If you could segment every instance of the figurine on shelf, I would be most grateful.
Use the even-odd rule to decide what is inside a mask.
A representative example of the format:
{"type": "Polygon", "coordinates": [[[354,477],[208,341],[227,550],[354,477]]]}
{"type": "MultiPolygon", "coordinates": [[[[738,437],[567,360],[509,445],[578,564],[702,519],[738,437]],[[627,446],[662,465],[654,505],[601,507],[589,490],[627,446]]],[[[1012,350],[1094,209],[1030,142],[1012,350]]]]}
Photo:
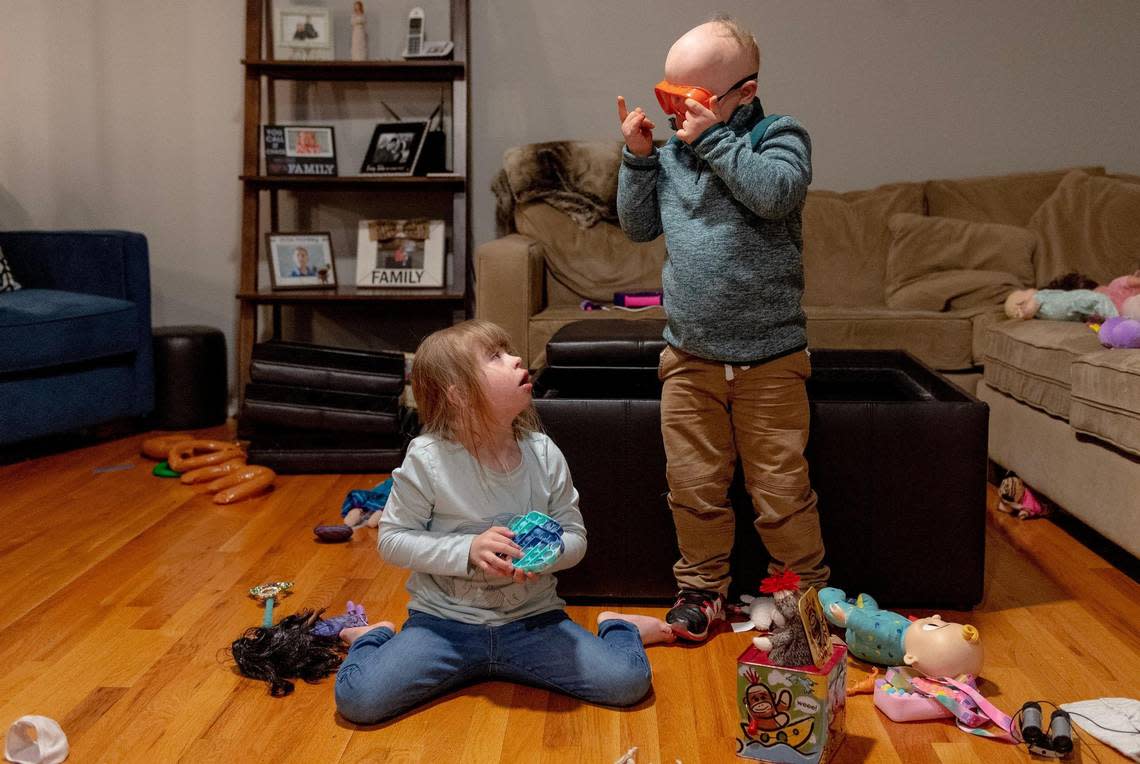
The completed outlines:
{"type": "Polygon", "coordinates": [[[351,60],[356,61],[368,60],[368,37],[366,29],[366,19],[362,0],[356,0],[353,5],[351,22],[352,26],[351,49],[351,60]]]}

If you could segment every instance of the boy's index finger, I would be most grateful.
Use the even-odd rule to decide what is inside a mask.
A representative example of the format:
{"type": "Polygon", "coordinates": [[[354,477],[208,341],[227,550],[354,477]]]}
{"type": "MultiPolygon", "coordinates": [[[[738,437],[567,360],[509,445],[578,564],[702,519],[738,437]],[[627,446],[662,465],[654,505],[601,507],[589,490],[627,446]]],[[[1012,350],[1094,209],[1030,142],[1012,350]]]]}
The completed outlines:
{"type": "Polygon", "coordinates": [[[619,95],[617,98],[617,104],[619,119],[624,124],[629,112],[624,97],[619,95]]]}

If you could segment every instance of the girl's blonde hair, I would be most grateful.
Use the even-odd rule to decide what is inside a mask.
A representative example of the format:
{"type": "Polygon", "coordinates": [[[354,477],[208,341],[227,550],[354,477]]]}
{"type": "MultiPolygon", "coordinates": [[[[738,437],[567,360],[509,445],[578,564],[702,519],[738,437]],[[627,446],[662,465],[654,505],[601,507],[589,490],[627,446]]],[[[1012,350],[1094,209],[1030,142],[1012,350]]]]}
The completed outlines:
{"type": "MultiPolygon", "coordinates": [[[[483,356],[497,351],[514,352],[507,332],[497,325],[477,318],[434,332],[423,340],[416,352],[411,373],[411,384],[423,432],[461,443],[477,457],[483,435],[492,429],[494,422],[490,404],[483,390],[481,360],[483,356]]],[[[516,439],[541,428],[532,403],[514,419],[512,426],[516,439]]]]}

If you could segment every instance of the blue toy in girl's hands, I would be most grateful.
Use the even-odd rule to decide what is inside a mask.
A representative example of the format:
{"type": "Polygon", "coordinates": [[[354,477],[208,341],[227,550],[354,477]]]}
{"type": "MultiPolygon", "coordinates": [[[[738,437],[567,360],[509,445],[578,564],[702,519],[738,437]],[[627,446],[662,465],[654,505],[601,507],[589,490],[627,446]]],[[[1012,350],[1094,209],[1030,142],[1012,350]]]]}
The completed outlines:
{"type": "Polygon", "coordinates": [[[518,570],[530,573],[537,573],[548,568],[562,553],[565,547],[562,539],[563,529],[556,520],[538,511],[532,510],[526,514],[514,517],[508,524],[509,529],[515,533],[514,541],[524,552],[523,557],[513,561],[513,566],[518,570]]]}

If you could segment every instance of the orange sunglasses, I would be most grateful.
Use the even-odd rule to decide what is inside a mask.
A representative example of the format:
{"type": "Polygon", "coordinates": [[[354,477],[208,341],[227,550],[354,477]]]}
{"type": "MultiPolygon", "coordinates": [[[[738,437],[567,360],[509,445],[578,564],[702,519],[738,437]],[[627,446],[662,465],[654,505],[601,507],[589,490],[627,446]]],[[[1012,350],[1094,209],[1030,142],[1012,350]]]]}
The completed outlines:
{"type": "MultiPolygon", "coordinates": [[[[669,122],[672,129],[677,130],[679,126],[683,124],[688,110],[685,104],[686,100],[691,98],[709,109],[714,93],[702,87],[690,85],[680,85],[672,83],[664,79],[655,86],[654,91],[659,104],[664,112],[669,116],[669,122]]],[[[722,99],[734,90],[738,89],[748,82],[758,77],[758,72],[746,76],[733,85],[722,95],[718,96],[718,100],[722,99]]]]}

